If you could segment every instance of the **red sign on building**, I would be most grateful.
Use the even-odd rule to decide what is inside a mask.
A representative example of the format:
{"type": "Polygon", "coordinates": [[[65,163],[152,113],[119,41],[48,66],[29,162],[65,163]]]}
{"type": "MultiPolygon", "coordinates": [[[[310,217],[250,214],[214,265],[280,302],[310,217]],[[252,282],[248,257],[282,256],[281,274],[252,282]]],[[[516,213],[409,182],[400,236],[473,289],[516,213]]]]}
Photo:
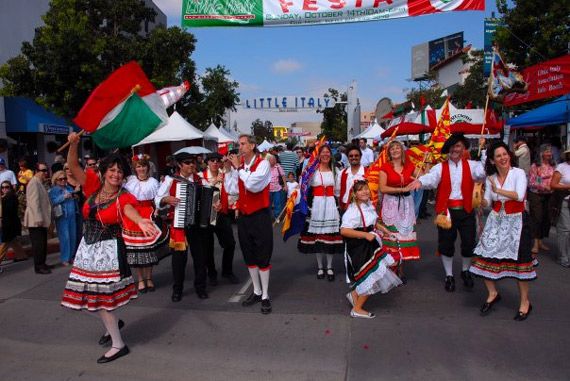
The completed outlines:
{"type": "Polygon", "coordinates": [[[570,54],[537,64],[527,68],[521,72],[524,79],[528,85],[528,91],[522,94],[516,93],[512,93],[505,96],[504,103],[505,106],[512,106],[541,99],[554,97],[570,93],[570,54]]]}

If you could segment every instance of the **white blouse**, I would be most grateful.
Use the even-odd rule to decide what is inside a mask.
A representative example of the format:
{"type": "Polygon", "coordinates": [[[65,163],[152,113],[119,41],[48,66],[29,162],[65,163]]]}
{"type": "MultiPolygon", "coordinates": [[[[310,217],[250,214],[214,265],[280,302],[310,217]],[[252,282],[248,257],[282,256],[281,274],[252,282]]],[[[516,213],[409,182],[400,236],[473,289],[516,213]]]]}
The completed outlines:
{"type": "Polygon", "coordinates": [[[128,177],[125,187],[136,199],[140,201],[149,200],[153,200],[157,194],[160,184],[156,179],[151,177],[144,181],[140,181],[136,176],[132,175],[128,177]]]}
{"type": "Polygon", "coordinates": [[[486,187],[484,197],[487,202],[491,205],[493,201],[507,201],[512,199],[496,193],[492,191],[491,182],[494,182],[496,188],[508,191],[515,191],[519,198],[515,201],[524,201],[527,188],[527,178],[524,170],[517,168],[511,168],[508,173],[503,185],[501,187],[496,174],[488,177],[486,181],[486,187]]]}
{"type": "Polygon", "coordinates": [[[335,178],[332,171],[324,172],[319,171],[321,170],[316,170],[313,175],[311,180],[311,184],[309,184],[313,187],[319,186],[323,186],[327,187],[330,186],[335,186],[335,178]]]}
{"type": "MultiPolygon", "coordinates": [[[[362,228],[362,217],[360,211],[355,203],[351,203],[344,214],[342,218],[341,228],[349,228],[351,229],[362,228]]],[[[374,207],[371,202],[360,205],[365,222],[366,226],[375,225],[378,218],[378,216],[374,207]]]]}

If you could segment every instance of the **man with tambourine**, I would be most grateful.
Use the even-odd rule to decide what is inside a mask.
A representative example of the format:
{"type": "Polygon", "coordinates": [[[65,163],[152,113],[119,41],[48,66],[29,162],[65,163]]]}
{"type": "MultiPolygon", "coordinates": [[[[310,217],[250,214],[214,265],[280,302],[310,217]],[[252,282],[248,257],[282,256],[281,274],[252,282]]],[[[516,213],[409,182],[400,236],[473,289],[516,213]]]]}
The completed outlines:
{"type": "Polygon", "coordinates": [[[445,281],[445,290],[449,292],[455,291],[455,282],[453,274],[453,258],[455,247],[455,242],[458,232],[461,238],[462,271],[461,276],[466,288],[471,289],[474,284],[469,271],[471,260],[476,243],[476,215],[474,211],[473,199],[474,183],[485,180],[484,161],[486,157],[482,157],[480,162],[465,159],[465,154],[469,146],[469,142],[462,133],[454,133],[447,139],[442,148],[441,152],[448,155],[448,159],[441,163],[436,164],[429,172],[420,177],[413,185],[414,189],[437,189],[435,209],[438,228],[438,252],[441,257],[446,276],[445,281]]]}

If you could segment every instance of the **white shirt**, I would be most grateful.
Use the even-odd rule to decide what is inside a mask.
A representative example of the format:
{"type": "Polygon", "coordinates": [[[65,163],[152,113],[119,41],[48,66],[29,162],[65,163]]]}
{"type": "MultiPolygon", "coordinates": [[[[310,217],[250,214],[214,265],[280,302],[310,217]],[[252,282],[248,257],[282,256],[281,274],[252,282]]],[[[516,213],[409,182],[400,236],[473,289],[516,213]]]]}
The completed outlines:
{"type": "Polygon", "coordinates": [[[338,185],[335,193],[338,198],[344,203],[348,203],[351,188],[356,180],[363,180],[364,178],[365,170],[363,165],[361,165],[358,170],[356,174],[352,174],[352,170],[350,167],[343,170],[337,175],[337,183],[338,185]],[[346,187],[345,194],[341,195],[340,190],[342,175],[345,170],[347,173],[346,187]]]}
{"type": "Polygon", "coordinates": [[[154,200],[160,186],[159,182],[155,179],[151,177],[144,181],[140,181],[136,176],[133,175],[128,177],[126,184],[124,186],[136,199],[140,201],[149,200],[154,200]]]}
{"type": "MultiPolygon", "coordinates": [[[[448,159],[449,164],[451,185],[451,191],[449,199],[454,200],[462,200],[463,196],[461,191],[462,175],[462,161],[455,163],[448,159]]],[[[433,189],[437,188],[441,180],[442,168],[442,163],[437,163],[430,171],[419,178],[423,189],[433,189]]],[[[480,181],[484,180],[486,176],[482,162],[470,160],[468,162],[472,177],[474,181],[480,181]]]]}
{"type": "Polygon", "coordinates": [[[6,169],[0,172],[0,183],[4,182],[5,181],[9,181],[13,186],[17,185],[17,180],[15,175],[14,172],[8,169],[6,169]]]}
{"type": "MultiPolygon", "coordinates": [[[[344,214],[342,218],[341,228],[349,228],[351,229],[362,228],[362,217],[358,208],[355,203],[351,203],[344,214]]],[[[365,227],[372,225],[375,225],[378,218],[378,216],[374,207],[370,202],[365,204],[361,204],[362,216],[363,214],[366,225],[365,227]]]]}
{"type": "Polygon", "coordinates": [[[366,147],[363,151],[362,149],[361,165],[365,167],[366,167],[373,163],[374,161],[374,153],[371,148],[366,147]]]}
{"type": "Polygon", "coordinates": [[[502,195],[500,195],[492,191],[491,183],[493,182],[496,188],[508,191],[514,191],[517,193],[518,197],[517,201],[523,201],[525,197],[527,188],[527,178],[524,170],[517,168],[511,168],[508,173],[503,185],[501,187],[496,174],[488,177],[486,181],[486,187],[484,197],[488,204],[491,206],[493,201],[507,201],[512,199],[502,195]]]}
{"type": "Polygon", "coordinates": [[[244,163],[244,168],[237,171],[239,178],[243,181],[245,189],[254,193],[258,193],[268,186],[271,180],[270,163],[266,160],[262,160],[257,167],[255,171],[251,171],[250,169],[258,157],[255,154],[249,163],[244,163]]]}
{"type": "MultiPolygon", "coordinates": [[[[560,173],[561,177],[560,182],[560,184],[566,185],[570,185],[570,164],[566,162],[562,162],[556,166],[555,171],[560,173]]],[[[566,196],[568,197],[565,197],[565,200],[569,200],[570,196],[566,196]]]]}
{"type": "Polygon", "coordinates": [[[295,181],[291,182],[288,182],[286,183],[287,187],[287,197],[289,198],[293,192],[294,190],[299,189],[299,183],[295,181]]]}

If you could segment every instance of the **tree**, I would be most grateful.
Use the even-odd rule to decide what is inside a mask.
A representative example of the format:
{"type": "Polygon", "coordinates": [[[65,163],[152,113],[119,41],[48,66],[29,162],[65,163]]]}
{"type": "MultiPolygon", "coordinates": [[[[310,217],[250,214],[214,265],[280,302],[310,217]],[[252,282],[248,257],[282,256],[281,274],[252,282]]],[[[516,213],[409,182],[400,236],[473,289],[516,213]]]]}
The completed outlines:
{"type": "Polygon", "coordinates": [[[239,101],[239,94],[237,90],[239,83],[230,79],[230,71],[223,66],[219,65],[214,68],[207,68],[204,75],[200,79],[201,87],[203,91],[197,103],[193,104],[188,103],[181,106],[181,113],[187,116],[198,128],[205,129],[212,123],[221,126],[224,121],[224,117],[227,109],[234,111],[236,110],[235,106],[239,101]]]}
{"type": "MultiPolygon", "coordinates": [[[[179,84],[183,78],[195,83],[195,64],[189,57],[196,47],[194,37],[178,28],[156,28],[147,36],[140,34],[141,26],[154,20],[155,12],[139,0],[52,0],[48,12],[43,16],[44,26],[37,28],[33,41],[23,43],[20,55],[8,61],[0,70],[0,79],[4,86],[0,91],[1,95],[27,96],[58,114],[68,118],[74,116],[82,106],[91,91],[113,71],[126,62],[137,59],[153,83],[158,86],[179,84]]],[[[199,91],[197,85],[186,98],[198,97],[199,91]]]]}
{"type": "Polygon", "coordinates": [[[569,0],[557,1],[511,0],[497,0],[497,8],[501,16],[503,27],[499,27],[497,31],[496,40],[506,61],[511,62],[521,67],[530,66],[545,60],[561,56],[567,52],[570,35],[570,28],[568,28],[568,16],[570,12],[569,0]],[[515,6],[509,7],[513,2],[515,6]]]}
{"type": "Polygon", "coordinates": [[[262,143],[264,139],[271,140],[273,139],[272,125],[273,126],[272,122],[267,120],[264,122],[259,119],[252,122],[252,133],[255,137],[258,144],[262,143]]]}
{"type": "MultiPolygon", "coordinates": [[[[321,124],[321,132],[330,140],[345,142],[347,138],[347,114],[345,104],[336,103],[334,107],[330,108],[326,108],[321,111],[317,111],[323,113],[323,120],[321,124]]],[[[328,92],[323,96],[332,98],[336,102],[347,102],[347,96],[346,92],[341,94],[337,89],[329,88],[328,92]]]]}
{"type": "Polygon", "coordinates": [[[487,81],[483,74],[483,50],[472,50],[470,55],[465,55],[463,59],[465,63],[473,63],[469,70],[469,74],[463,85],[458,87],[452,95],[452,103],[459,108],[465,108],[470,102],[473,108],[484,108],[486,99],[487,87],[488,86],[487,81]]]}

